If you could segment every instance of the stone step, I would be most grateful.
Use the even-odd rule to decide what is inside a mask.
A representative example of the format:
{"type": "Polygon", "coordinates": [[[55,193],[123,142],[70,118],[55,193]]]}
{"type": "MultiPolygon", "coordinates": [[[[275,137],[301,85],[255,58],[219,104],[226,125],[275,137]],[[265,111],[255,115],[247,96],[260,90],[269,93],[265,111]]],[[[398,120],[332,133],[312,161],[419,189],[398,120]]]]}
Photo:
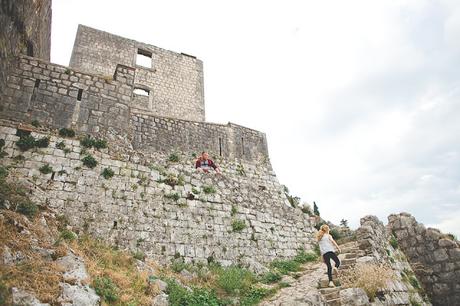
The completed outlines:
{"type": "Polygon", "coordinates": [[[338,246],[342,247],[340,248],[345,247],[343,248],[348,247],[358,247],[358,243],[355,241],[353,241],[351,242],[344,243],[338,246]]]}
{"type": "Polygon", "coordinates": [[[342,265],[354,265],[356,262],[356,258],[350,258],[348,259],[343,259],[341,262],[342,265]]]}
{"type": "Polygon", "coordinates": [[[336,299],[340,297],[340,291],[337,287],[338,290],[330,292],[331,293],[322,293],[323,296],[327,301],[336,299]]]}
{"type": "MultiPolygon", "coordinates": [[[[333,289],[336,287],[329,287],[329,281],[326,277],[325,279],[323,278],[318,281],[319,288],[322,289],[333,289]]],[[[339,282],[336,281],[338,280],[333,278],[333,281],[335,285],[339,282]]]]}
{"type": "Polygon", "coordinates": [[[342,305],[341,300],[342,299],[338,298],[336,299],[335,299],[327,301],[327,305],[332,306],[340,306],[342,305]]]}
{"type": "Polygon", "coordinates": [[[330,287],[326,288],[321,288],[319,289],[322,295],[326,295],[334,293],[340,292],[340,287],[330,287]]]}
{"type": "Polygon", "coordinates": [[[345,253],[347,254],[342,254],[344,255],[344,259],[356,259],[358,257],[357,254],[353,253],[345,253]]]}
{"type": "Polygon", "coordinates": [[[356,253],[360,251],[360,249],[355,247],[348,247],[346,248],[342,248],[340,249],[342,254],[351,253],[356,253]]]}

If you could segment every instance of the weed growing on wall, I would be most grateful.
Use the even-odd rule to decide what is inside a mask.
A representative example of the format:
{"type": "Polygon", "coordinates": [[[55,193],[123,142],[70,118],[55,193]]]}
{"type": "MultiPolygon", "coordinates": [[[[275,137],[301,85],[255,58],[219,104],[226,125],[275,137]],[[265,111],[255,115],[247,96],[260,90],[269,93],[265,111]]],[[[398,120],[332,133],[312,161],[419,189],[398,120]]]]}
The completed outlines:
{"type": "Polygon", "coordinates": [[[244,221],[242,220],[237,219],[233,220],[232,224],[231,224],[233,232],[240,232],[246,228],[246,225],[244,221]]]}
{"type": "Polygon", "coordinates": [[[114,171],[112,169],[108,168],[104,168],[102,172],[101,171],[101,175],[106,179],[109,179],[113,177],[114,175],[114,171]]]}
{"type": "Polygon", "coordinates": [[[67,137],[71,138],[75,137],[75,131],[71,129],[67,128],[61,128],[59,131],[59,135],[62,137],[67,137]]]}
{"type": "Polygon", "coordinates": [[[43,174],[48,174],[53,172],[53,168],[48,164],[47,164],[43,165],[43,166],[39,168],[39,171],[43,174]]]}
{"type": "Polygon", "coordinates": [[[90,155],[86,155],[82,160],[83,164],[84,165],[89,168],[93,168],[97,166],[97,162],[94,157],[90,155]]]}
{"type": "Polygon", "coordinates": [[[214,186],[203,186],[202,189],[205,194],[211,194],[216,193],[216,190],[214,186]]]}

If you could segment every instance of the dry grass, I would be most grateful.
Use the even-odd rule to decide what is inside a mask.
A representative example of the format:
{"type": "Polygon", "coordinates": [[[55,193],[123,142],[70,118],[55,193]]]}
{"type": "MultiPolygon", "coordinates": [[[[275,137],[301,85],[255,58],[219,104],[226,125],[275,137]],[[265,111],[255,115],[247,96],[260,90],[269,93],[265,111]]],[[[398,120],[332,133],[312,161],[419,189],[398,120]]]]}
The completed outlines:
{"type": "Polygon", "coordinates": [[[8,288],[15,287],[21,288],[28,291],[34,292],[37,298],[42,302],[54,305],[60,293],[59,283],[62,279],[61,269],[58,265],[45,259],[37,252],[32,249],[33,244],[32,239],[37,239],[36,247],[53,250],[56,248],[50,242],[53,240],[48,235],[50,232],[43,227],[38,219],[29,220],[24,216],[20,214],[6,210],[2,210],[0,221],[0,252],[4,253],[5,247],[9,248],[12,254],[20,253],[25,258],[15,264],[9,265],[0,265],[0,271],[1,279],[8,288]],[[31,234],[20,234],[27,231],[31,234]]]}
{"type": "Polygon", "coordinates": [[[71,246],[74,251],[85,260],[86,267],[91,277],[91,283],[98,277],[106,277],[112,280],[118,289],[118,296],[120,304],[134,303],[137,305],[151,305],[152,297],[159,293],[159,289],[148,282],[149,272],[145,271],[139,272],[135,264],[134,258],[128,253],[114,249],[106,244],[96,240],[84,234],[78,241],[72,242],[71,246]]]}
{"type": "Polygon", "coordinates": [[[341,273],[340,278],[341,285],[346,288],[362,288],[367,294],[371,301],[373,301],[375,297],[377,292],[386,288],[389,281],[394,280],[395,276],[393,271],[389,266],[381,265],[370,263],[365,264],[358,264],[354,267],[348,270],[341,273]]]}

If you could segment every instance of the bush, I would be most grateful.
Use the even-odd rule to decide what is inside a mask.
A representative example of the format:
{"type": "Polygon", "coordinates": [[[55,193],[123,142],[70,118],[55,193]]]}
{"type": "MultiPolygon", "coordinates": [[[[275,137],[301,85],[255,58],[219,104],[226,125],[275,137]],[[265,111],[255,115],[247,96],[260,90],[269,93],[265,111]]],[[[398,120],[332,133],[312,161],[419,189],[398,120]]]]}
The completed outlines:
{"type": "Polygon", "coordinates": [[[11,295],[9,290],[7,286],[0,280],[0,305],[8,305],[8,304],[10,301],[10,297],[11,295]]]}
{"type": "Polygon", "coordinates": [[[203,186],[203,188],[202,188],[204,193],[207,194],[211,194],[216,193],[216,189],[212,186],[203,186]]]}
{"type": "Polygon", "coordinates": [[[32,126],[37,127],[37,128],[41,126],[40,122],[37,120],[33,120],[31,123],[32,126]]]}
{"type": "Polygon", "coordinates": [[[119,298],[117,293],[119,289],[116,286],[111,279],[105,276],[101,277],[96,277],[96,278],[93,282],[93,286],[97,294],[101,297],[107,302],[111,303],[116,302],[119,298]]]}
{"type": "Polygon", "coordinates": [[[93,168],[97,166],[97,160],[96,162],[95,158],[90,155],[86,155],[82,160],[83,164],[84,165],[89,168],[93,168]]]}
{"type": "Polygon", "coordinates": [[[274,289],[258,288],[251,288],[244,296],[240,304],[242,306],[247,306],[258,305],[261,300],[266,297],[274,293],[275,291],[274,289]]]}
{"type": "Polygon", "coordinates": [[[53,172],[53,168],[48,164],[47,164],[43,165],[43,166],[39,168],[39,171],[43,174],[48,174],[53,172]]]}
{"type": "Polygon", "coordinates": [[[239,219],[235,220],[231,223],[233,232],[240,232],[247,227],[244,221],[242,220],[237,220],[239,219]]]}
{"type": "Polygon", "coordinates": [[[50,138],[48,137],[45,137],[41,138],[35,141],[35,147],[41,148],[45,148],[49,146],[50,140],[50,138]]]}
{"type": "Polygon", "coordinates": [[[281,280],[282,279],[282,275],[281,274],[277,272],[270,271],[268,272],[262,276],[261,281],[262,283],[269,284],[277,282],[281,280]]]}
{"type": "Polygon", "coordinates": [[[142,251],[137,251],[133,254],[133,258],[137,259],[138,260],[142,261],[144,260],[146,256],[145,255],[142,251]]]}
{"type": "Polygon", "coordinates": [[[21,151],[26,151],[35,147],[35,139],[33,136],[29,135],[24,135],[23,137],[22,135],[18,141],[16,141],[16,146],[18,146],[21,151]]]}
{"type": "Polygon", "coordinates": [[[171,264],[170,266],[171,270],[177,273],[181,272],[183,270],[189,268],[189,265],[184,262],[183,259],[180,258],[180,254],[177,253],[178,256],[179,254],[179,258],[174,259],[171,264]]]}
{"type": "Polygon", "coordinates": [[[340,281],[341,285],[345,288],[362,288],[366,293],[371,301],[373,301],[378,291],[387,287],[388,281],[395,279],[394,278],[394,274],[392,269],[384,265],[380,265],[368,263],[364,264],[357,264],[352,268],[342,272],[340,275],[340,281]]]}
{"type": "Polygon", "coordinates": [[[169,194],[165,194],[164,197],[168,199],[173,199],[171,200],[178,201],[180,199],[180,195],[177,193],[173,193],[169,194]]]}
{"type": "Polygon", "coordinates": [[[99,149],[103,149],[108,147],[107,142],[106,140],[101,139],[97,139],[93,141],[93,144],[94,148],[99,149]]]}
{"type": "Polygon", "coordinates": [[[169,161],[172,162],[179,162],[179,155],[176,153],[171,153],[168,158],[169,161]]]}
{"type": "Polygon", "coordinates": [[[289,273],[290,272],[296,272],[300,270],[300,263],[296,261],[292,260],[275,260],[270,264],[273,268],[277,269],[280,273],[284,275],[289,273]]]}
{"type": "Polygon", "coordinates": [[[9,173],[7,169],[8,168],[6,168],[2,166],[0,166],[0,180],[2,180],[6,178],[7,177],[9,173]]]}
{"type": "Polygon", "coordinates": [[[80,140],[80,144],[85,148],[91,148],[93,147],[97,149],[107,148],[107,141],[102,139],[95,139],[88,135],[87,135],[80,140]]]}
{"type": "Polygon", "coordinates": [[[308,253],[303,250],[301,250],[294,258],[293,260],[301,264],[303,264],[309,262],[313,262],[317,260],[318,258],[318,257],[315,253],[309,252],[308,253]]]}
{"type": "Polygon", "coordinates": [[[392,235],[389,240],[390,245],[395,249],[399,248],[398,247],[398,242],[395,236],[393,235],[392,235]]]}
{"type": "Polygon", "coordinates": [[[218,274],[217,285],[227,293],[235,293],[245,291],[249,289],[251,285],[255,282],[255,276],[249,271],[245,269],[236,266],[232,266],[227,268],[221,269],[218,274]]]}
{"type": "Polygon", "coordinates": [[[72,241],[76,239],[77,239],[77,235],[72,231],[67,229],[63,229],[60,234],[60,238],[61,238],[68,241],[72,241]]]}
{"type": "Polygon", "coordinates": [[[64,141],[62,141],[57,143],[56,144],[56,148],[63,150],[65,149],[65,145],[64,141]]]}
{"type": "Polygon", "coordinates": [[[205,289],[199,289],[195,288],[191,291],[189,291],[185,288],[177,283],[175,280],[170,279],[166,281],[168,285],[167,289],[167,293],[169,296],[169,302],[171,306],[202,306],[200,305],[215,306],[224,305],[224,303],[217,297],[215,292],[211,290],[205,289]]]}
{"type": "Polygon", "coordinates": [[[27,199],[25,199],[19,203],[16,207],[16,211],[27,216],[27,217],[32,218],[37,214],[38,210],[38,206],[29,200],[27,199]]]}
{"type": "Polygon", "coordinates": [[[332,239],[337,240],[341,238],[342,236],[339,231],[335,228],[331,228],[333,229],[330,229],[330,235],[334,238],[332,239]]]}
{"type": "Polygon", "coordinates": [[[101,173],[101,174],[105,179],[109,179],[113,177],[114,175],[114,171],[112,169],[108,168],[104,168],[104,169],[101,173]]]}
{"type": "Polygon", "coordinates": [[[72,138],[75,137],[75,131],[71,129],[65,128],[61,128],[59,131],[59,135],[63,137],[68,137],[72,138]]]}

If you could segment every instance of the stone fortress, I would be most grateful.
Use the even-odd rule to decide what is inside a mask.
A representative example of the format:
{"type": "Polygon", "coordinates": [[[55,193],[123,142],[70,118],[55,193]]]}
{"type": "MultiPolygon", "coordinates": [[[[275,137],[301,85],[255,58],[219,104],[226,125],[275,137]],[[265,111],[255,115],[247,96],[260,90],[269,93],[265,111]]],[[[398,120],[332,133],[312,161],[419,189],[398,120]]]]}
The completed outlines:
{"type": "MultiPolygon", "coordinates": [[[[203,261],[216,260],[229,263],[248,259],[266,262],[278,258],[292,257],[301,249],[312,249],[314,228],[308,215],[291,206],[270,165],[265,134],[231,123],[224,125],[205,122],[205,110],[203,88],[203,63],[191,55],[177,53],[80,25],[78,29],[69,67],[49,63],[49,52],[21,54],[11,58],[4,87],[1,94],[1,121],[0,138],[5,140],[6,163],[15,169],[18,178],[29,180],[36,190],[34,196],[68,217],[75,230],[84,230],[124,248],[141,250],[150,257],[167,262],[175,256],[181,256],[188,261],[203,261]],[[202,150],[209,151],[223,169],[223,178],[195,173],[194,160],[202,150]],[[78,140],[58,137],[56,131],[61,128],[72,128],[79,137],[87,135],[108,141],[109,148],[101,150],[83,148],[78,140]],[[50,136],[50,146],[35,152],[22,152],[15,145],[20,133],[30,133],[37,138],[50,136]],[[82,166],[82,158],[89,154],[96,158],[98,166],[92,170],[82,166]],[[99,175],[104,168],[112,169],[116,176],[106,181],[99,175]],[[53,172],[47,175],[41,174],[38,169],[44,165],[52,166],[53,172]],[[167,161],[171,154],[179,155],[179,160],[172,162],[167,161]],[[243,228],[235,232],[231,227],[236,221],[243,228]],[[66,153],[55,146],[62,141],[65,145],[66,153]],[[41,128],[32,127],[32,121],[40,122],[41,128]],[[171,177],[178,181],[171,184],[171,177]],[[25,160],[18,163],[18,157],[25,160]]],[[[42,31],[50,31],[49,24],[42,31]]]]}
{"type": "MultiPolygon", "coordinates": [[[[177,53],[80,25],[78,29],[69,67],[50,63],[51,0],[19,1],[2,1],[0,18],[0,139],[4,140],[2,165],[9,167],[10,176],[33,189],[33,199],[68,217],[73,231],[90,233],[121,248],[142,252],[149,257],[165,263],[178,256],[189,262],[209,262],[214,260],[224,264],[240,263],[255,268],[274,259],[291,258],[301,249],[311,250],[315,244],[314,219],[297,207],[292,207],[270,164],[265,134],[236,124],[218,124],[205,122],[203,63],[193,56],[177,53]],[[193,164],[196,155],[205,150],[209,151],[225,173],[222,177],[196,173],[193,164]],[[22,152],[15,143],[23,135],[29,133],[36,138],[50,137],[49,146],[22,152]],[[86,135],[107,141],[108,149],[84,148],[78,139],[86,135]],[[86,168],[81,159],[90,155],[98,162],[96,168],[86,168]],[[57,129],[70,128],[77,132],[77,137],[58,136],[57,129]],[[103,178],[100,173],[109,168],[115,175],[109,179],[103,178]],[[38,169],[47,165],[53,170],[45,175],[38,169]]],[[[366,217],[358,234],[359,248],[379,260],[388,261],[389,254],[398,251],[386,246],[390,231],[399,240],[401,248],[435,305],[455,305],[460,303],[460,293],[458,285],[460,259],[458,242],[445,239],[445,235],[421,227],[411,216],[390,216],[390,223],[386,229],[373,217],[366,217]]],[[[411,286],[399,285],[389,290],[386,305],[409,305],[411,286]]],[[[404,256],[400,253],[402,260],[394,270],[409,269],[404,256]]]]}

